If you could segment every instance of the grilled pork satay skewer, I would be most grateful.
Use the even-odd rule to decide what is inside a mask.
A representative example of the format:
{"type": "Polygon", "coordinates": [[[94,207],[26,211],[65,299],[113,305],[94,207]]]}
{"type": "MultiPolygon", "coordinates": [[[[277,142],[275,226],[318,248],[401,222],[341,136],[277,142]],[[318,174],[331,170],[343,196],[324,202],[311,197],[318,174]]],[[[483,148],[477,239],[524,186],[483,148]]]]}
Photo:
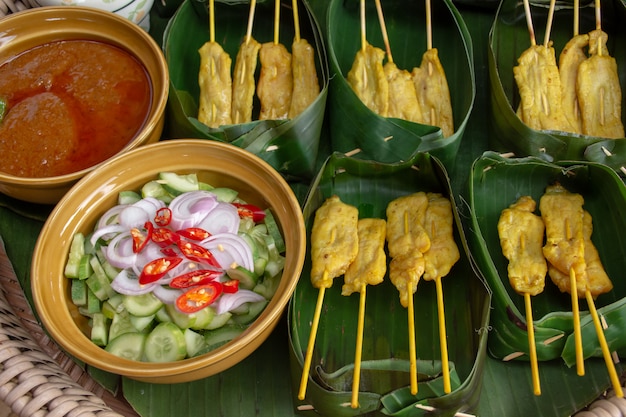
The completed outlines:
{"type": "Polygon", "coordinates": [[[440,279],[447,276],[453,266],[460,258],[460,253],[454,240],[453,231],[454,219],[450,200],[437,193],[427,193],[428,201],[428,206],[425,214],[424,227],[430,238],[430,247],[424,254],[425,263],[424,280],[434,280],[436,285],[441,356],[444,387],[444,393],[451,393],[450,375],[448,361],[447,337],[442,284],[440,279]]]}
{"type": "Polygon", "coordinates": [[[210,40],[199,49],[200,59],[200,67],[198,80],[200,88],[198,120],[210,127],[216,128],[222,125],[231,124],[231,105],[232,101],[231,58],[215,40],[215,33],[214,0],[209,1],[209,12],[210,40]]]}
{"type": "Polygon", "coordinates": [[[346,80],[360,100],[372,111],[383,117],[387,117],[389,105],[389,86],[384,71],[382,62],[386,53],[381,49],[373,46],[367,42],[366,38],[365,15],[365,0],[360,0],[360,7],[361,35],[361,47],[357,52],[351,68],[347,75],[346,80]]]}
{"type": "MultiPolygon", "coordinates": [[[[582,208],[585,199],[579,194],[571,193],[558,184],[547,188],[545,197],[547,201],[544,206],[546,213],[546,234],[548,238],[544,251],[546,258],[552,265],[549,270],[552,280],[561,288],[569,291],[572,296],[572,300],[585,297],[593,320],[597,336],[614,389],[617,397],[623,397],[623,392],[594,303],[594,296],[612,290],[612,284],[608,278],[603,272],[597,251],[591,242],[592,224],[591,216],[582,208]],[[569,289],[563,286],[563,281],[559,281],[561,274],[554,274],[554,269],[563,272],[569,269],[570,284],[569,289]],[[563,216],[561,230],[556,229],[560,224],[555,222],[559,216],[563,216]],[[589,258],[590,266],[586,265],[589,258]]],[[[582,360],[582,341],[581,352],[577,351],[577,363],[582,360]]]]}
{"type": "Polygon", "coordinates": [[[426,20],[427,50],[424,52],[420,66],[413,69],[412,76],[422,115],[422,123],[440,127],[444,137],[450,137],[454,132],[453,116],[449,88],[444,69],[438,57],[438,49],[433,47],[432,36],[432,17],[430,0],[426,0],[425,4],[426,8],[426,20]]]}
{"type": "Polygon", "coordinates": [[[411,75],[408,71],[399,69],[393,60],[381,4],[381,0],[376,0],[376,6],[383,37],[386,49],[387,61],[383,67],[384,73],[388,82],[389,96],[389,100],[387,117],[398,118],[418,123],[423,122],[423,116],[419,104],[418,99],[411,75]]]}
{"type": "Polygon", "coordinates": [[[342,288],[342,295],[348,296],[357,291],[360,293],[359,310],[355,356],[354,374],[352,388],[351,408],[359,408],[358,397],[359,389],[363,335],[366,292],[366,285],[378,285],[383,281],[386,271],[386,257],[384,249],[386,234],[386,221],[382,219],[367,218],[358,220],[358,251],[356,259],[351,263],[344,276],[344,284],[342,288]]]}
{"type": "Polygon", "coordinates": [[[315,65],[314,52],[313,48],[306,39],[300,37],[300,30],[298,8],[298,0],[293,0],[293,13],[295,29],[295,35],[292,47],[293,92],[288,117],[294,118],[307,108],[319,95],[320,89],[315,65]]]}
{"type": "Polygon", "coordinates": [[[582,134],[610,138],[623,138],[625,134],[621,116],[621,109],[622,95],[617,68],[616,59],[610,56],[606,44],[608,36],[601,28],[600,0],[596,0],[596,29],[589,33],[589,51],[590,57],[581,63],[577,76],[577,91],[581,114],[582,124],[582,134]]]}
{"type": "Polygon", "coordinates": [[[311,233],[311,277],[312,285],[319,289],[318,297],[303,367],[301,382],[298,397],[301,401],[305,398],[306,390],[316,335],[322,308],[325,290],[333,285],[333,279],[344,274],[357,255],[358,251],[358,212],[357,208],[342,202],[338,196],[331,196],[317,209],[311,233]]]}
{"type": "Polygon", "coordinates": [[[518,200],[502,211],[497,226],[503,254],[509,262],[507,268],[509,282],[516,292],[523,295],[526,309],[526,324],[528,336],[530,360],[534,394],[540,396],[541,390],[538,369],[538,364],[534,334],[531,301],[531,297],[542,292],[545,285],[545,278],[548,268],[542,249],[545,229],[544,223],[540,216],[534,214],[536,203],[530,196],[522,196],[518,200]]]}
{"type": "Polygon", "coordinates": [[[259,118],[261,120],[271,119],[276,120],[288,118],[292,97],[293,88],[292,57],[285,47],[279,41],[280,11],[280,0],[275,0],[274,29],[274,38],[273,42],[267,42],[262,44],[260,49],[259,56],[261,67],[259,79],[257,86],[257,93],[261,106],[259,118]]]}
{"type": "Polygon", "coordinates": [[[252,30],[256,4],[256,0],[251,0],[247,30],[245,38],[240,47],[236,58],[234,70],[231,118],[233,124],[244,123],[250,122],[252,119],[253,101],[255,89],[255,81],[254,77],[257,64],[258,56],[261,45],[252,36],[252,30]]]}
{"type": "Polygon", "coordinates": [[[430,247],[430,240],[423,226],[423,221],[427,206],[428,200],[424,192],[419,192],[407,196],[399,197],[389,203],[386,210],[387,220],[387,236],[389,255],[392,259],[389,265],[389,278],[399,291],[401,304],[408,309],[408,321],[410,368],[410,382],[411,392],[414,396],[418,392],[417,374],[413,296],[416,290],[419,280],[424,273],[425,263],[423,255],[430,247]]]}

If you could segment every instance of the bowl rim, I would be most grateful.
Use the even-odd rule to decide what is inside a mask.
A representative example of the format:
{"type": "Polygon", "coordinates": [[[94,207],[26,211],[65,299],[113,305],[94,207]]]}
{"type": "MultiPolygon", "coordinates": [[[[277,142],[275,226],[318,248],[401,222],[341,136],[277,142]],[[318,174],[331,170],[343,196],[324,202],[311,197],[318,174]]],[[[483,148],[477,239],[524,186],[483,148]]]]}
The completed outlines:
{"type": "MultiPolygon", "coordinates": [[[[169,90],[169,72],[165,58],[160,47],[150,34],[139,26],[128,19],[117,14],[89,6],[42,6],[19,11],[0,19],[0,27],[12,24],[19,28],[22,20],[32,15],[40,16],[42,21],[65,19],[70,20],[93,18],[103,19],[124,26],[138,36],[149,50],[157,57],[159,73],[162,74],[162,80],[159,84],[152,83],[152,94],[158,97],[151,106],[140,132],[113,156],[115,156],[136,147],[145,140],[154,129],[159,125],[161,117],[165,112],[169,90]]],[[[46,177],[20,177],[0,171],[0,181],[9,183],[13,185],[30,187],[35,189],[55,185],[63,185],[77,180],[98,167],[108,160],[105,160],[79,171],[61,175],[46,177]]],[[[136,57],[131,51],[125,51],[136,57]]]]}
{"type": "MultiPolygon", "coordinates": [[[[62,198],[44,224],[34,248],[31,270],[31,287],[35,307],[42,323],[56,342],[75,357],[100,369],[139,380],[158,383],[160,378],[170,378],[177,382],[189,381],[184,374],[193,373],[208,366],[219,368],[220,364],[246,345],[254,345],[255,349],[263,342],[258,340],[260,335],[269,334],[277,324],[285,309],[297,284],[304,262],[306,250],[306,234],[303,216],[300,204],[288,183],[279,173],[266,162],[257,156],[241,148],[222,142],[199,139],[178,139],[146,145],[115,157],[85,176],[62,198]],[[209,354],[174,362],[156,363],[133,361],[116,357],[91,342],[77,326],[70,326],[72,330],[62,330],[66,325],[65,320],[72,320],[69,309],[63,309],[60,316],[51,309],[51,303],[66,303],[65,295],[61,294],[62,275],[56,283],[41,281],[46,277],[39,272],[43,269],[49,269],[43,258],[46,243],[60,238],[53,234],[54,223],[63,222],[62,230],[72,235],[84,225],[77,214],[86,202],[74,201],[73,195],[83,190],[87,190],[96,183],[100,189],[103,172],[110,171],[119,172],[125,164],[156,148],[167,150],[184,149],[191,152],[199,146],[213,148],[237,156],[261,169],[260,174],[268,177],[268,181],[281,187],[282,191],[276,193],[285,196],[284,206],[297,217],[296,231],[301,237],[298,241],[299,247],[290,248],[297,256],[290,261],[294,266],[294,277],[288,281],[282,293],[274,296],[260,317],[234,341],[214,350],[209,354]],[[68,340],[63,337],[57,338],[59,332],[66,335],[68,331],[79,340],[68,340]],[[51,296],[61,298],[45,302],[41,300],[51,296]],[[46,292],[52,289],[52,294],[46,292]],[[113,357],[116,363],[112,363],[113,357]]],[[[58,246],[68,248],[69,240],[66,240],[58,246]]],[[[190,167],[190,170],[202,171],[202,167],[190,167]]],[[[217,371],[218,373],[233,365],[228,365],[217,371]]]]}

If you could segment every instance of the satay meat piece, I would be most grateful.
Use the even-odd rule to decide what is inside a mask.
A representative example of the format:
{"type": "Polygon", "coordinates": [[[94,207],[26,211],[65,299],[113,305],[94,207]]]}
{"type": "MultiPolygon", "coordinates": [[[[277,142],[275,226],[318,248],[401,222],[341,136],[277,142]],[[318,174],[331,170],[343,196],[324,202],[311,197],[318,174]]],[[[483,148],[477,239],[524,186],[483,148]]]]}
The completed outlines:
{"type": "Polygon", "coordinates": [[[582,133],[586,135],[608,138],[623,138],[625,134],[621,116],[621,110],[622,96],[617,68],[616,60],[610,56],[606,47],[608,35],[600,30],[595,30],[589,33],[589,49],[590,57],[580,64],[577,76],[577,91],[581,114],[582,124],[582,133]]]}
{"type": "Polygon", "coordinates": [[[260,47],[260,43],[250,36],[240,46],[235,62],[233,81],[233,90],[231,116],[233,124],[246,123],[252,121],[253,102],[255,90],[255,75],[260,47]]]}
{"type": "Polygon", "coordinates": [[[554,267],[569,277],[570,271],[573,270],[576,278],[578,293],[584,295],[587,289],[587,278],[584,245],[583,220],[583,209],[584,199],[580,194],[568,192],[561,184],[557,183],[547,187],[540,200],[540,212],[545,225],[546,235],[546,241],[543,249],[543,253],[547,261],[554,267]]]}
{"type": "Polygon", "coordinates": [[[551,46],[533,45],[523,52],[518,59],[518,65],[513,68],[514,76],[519,92],[521,100],[520,107],[520,114],[524,123],[529,127],[536,130],[546,130],[573,131],[563,112],[561,97],[561,84],[559,70],[556,64],[555,52],[551,46]]]}
{"type": "Polygon", "coordinates": [[[200,68],[198,77],[200,90],[198,120],[210,127],[216,128],[222,125],[226,125],[231,124],[231,114],[232,92],[231,67],[232,61],[230,57],[217,42],[207,42],[199,49],[200,59],[200,68]]]}
{"type": "MultiPolygon", "coordinates": [[[[593,231],[592,216],[588,211],[584,210],[583,219],[584,249],[584,256],[586,265],[587,281],[587,287],[594,299],[601,294],[606,293],[612,290],[613,285],[604,268],[598,252],[591,239],[593,231]]],[[[549,270],[549,274],[552,280],[561,292],[566,292],[570,293],[571,289],[569,275],[562,272],[550,265],[549,270]]],[[[585,294],[578,291],[578,298],[585,297],[585,294]]]]}
{"type": "Polygon", "coordinates": [[[453,266],[460,258],[460,253],[453,236],[453,231],[454,219],[450,200],[439,193],[427,193],[428,203],[427,209],[424,218],[424,227],[430,239],[430,248],[423,254],[425,262],[425,269],[423,277],[426,280],[432,280],[447,276],[453,266]]]}
{"type": "Polygon", "coordinates": [[[261,45],[259,56],[261,67],[257,89],[257,95],[259,99],[261,107],[259,118],[261,120],[279,120],[288,118],[292,97],[293,88],[292,57],[285,47],[285,46],[279,43],[268,42],[261,45]]]}
{"type": "Polygon", "coordinates": [[[428,199],[426,193],[422,192],[418,192],[412,194],[399,197],[391,201],[386,208],[387,224],[387,236],[389,256],[393,258],[406,253],[420,252],[420,256],[429,249],[431,244],[429,237],[424,228],[424,218],[428,204],[428,199]]]}
{"type": "Polygon", "coordinates": [[[358,50],[354,60],[353,65],[347,75],[347,81],[355,93],[359,98],[369,109],[383,117],[387,117],[389,105],[389,87],[382,64],[385,54],[383,50],[366,43],[365,47],[358,50]]]}
{"type": "Polygon", "coordinates": [[[408,71],[399,69],[394,62],[388,62],[384,65],[383,69],[388,82],[389,92],[388,117],[398,118],[418,123],[422,123],[423,117],[418,99],[411,75],[408,71]]]}
{"type": "Polygon", "coordinates": [[[384,248],[386,237],[386,222],[384,219],[372,218],[365,218],[358,221],[358,251],[355,260],[351,263],[344,276],[344,284],[342,287],[342,295],[348,296],[355,292],[360,292],[363,285],[378,285],[383,281],[387,268],[386,256],[384,248]]]}
{"type": "Polygon", "coordinates": [[[358,208],[341,201],[336,195],[329,198],[317,209],[311,233],[311,280],[314,287],[319,288],[328,288],[332,286],[333,279],[344,274],[357,255],[359,242],[358,235],[358,208]]]}
{"type": "Polygon", "coordinates": [[[293,92],[288,116],[293,119],[305,110],[318,97],[320,90],[315,63],[314,49],[306,39],[293,40],[292,49],[293,92]]]}
{"type": "Polygon", "coordinates": [[[430,48],[423,54],[420,66],[413,69],[412,74],[413,80],[423,119],[422,123],[440,127],[445,138],[454,134],[454,125],[450,93],[444,69],[439,59],[437,48],[430,48]]]}
{"type": "Polygon", "coordinates": [[[399,297],[402,306],[406,308],[410,297],[416,292],[418,283],[424,272],[425,266],[425,261],[423,256],[419,251],[407,252],[392,258],[389,264],[389,278],[399,292],[399,297]]]}
{"type": "Polygon", "coordinates": [[[535,200],[529,196],[521,196],[518,200],[502,211],[497,226],[502,252],[508,262],[507,271],[510,285],[518,294],[522,295],[527,293],[533,296],[543,292],[545,285],[545,279],[548,268],[543,252],[543,246],[545,227],[542,218],[534,213],[536,206],[535,200]]]}
{"type": "Polygon", "coordinates": [[[589,36],[586,34],[579,34],[570,39],[564,47],[559,57],[559,71],[561,86],[561,95],[563,112],[570,125],[571,133],[582,133],[582,123],[578,101],[577,86],[578,69],[581,63],[588,58],[584,50],[587,46],[589,41],[589,36]]]}

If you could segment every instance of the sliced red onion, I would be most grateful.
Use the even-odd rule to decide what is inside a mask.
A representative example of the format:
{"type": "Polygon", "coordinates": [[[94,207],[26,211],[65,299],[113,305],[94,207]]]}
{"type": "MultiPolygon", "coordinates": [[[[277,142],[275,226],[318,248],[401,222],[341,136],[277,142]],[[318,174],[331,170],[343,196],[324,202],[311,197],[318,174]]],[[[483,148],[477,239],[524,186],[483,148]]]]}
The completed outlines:
{"type": "Polygon", "coordinates": [[[111,283],[111,287],[118,293],[126,295],[139,295],[149,293],[159,286],[157,283],[152,283],[145,285],[140,284],[136,275],[127,269],[123,269],[113,280],[111,283]]]}
{"type": "Polygon", "coordinates": [[[141,207],[133,206],[126,206],[119,214],[119,223],[124,226],[128,229],[142,227],[147,221],[151,221],[153,217],[151,217],[149,213],[141,207]]]}
{"type": "Polygon", "coordinates": [[[172,219],[170,225],[174,230],[179,230],[191,227],[195,227],[209,212],[213,210],[218,203],[216,196],[208,191],[201,190],[199,191],[193,191],[182,194],[173,199],[169,206],[172,213],[172,219]]]}
{"type": "Polygon", "coordinates": [[[96,230],[106,226],[114,224],[119,224],[118,217],[119,213],[128,205],[116,205],[105,212],[100,218],[96,226],[96,230]]]}
{"type": "Polygon", "coordinates": [[[122,269],[132,267],[135,263],[136,259],[136,255],[133,251],[133,241],[129,231],[118,234],[112,239],[107,247],[103,251],[109,263],[114,267],[122,269]]]}
{"type": "Polygon", "coordinates": [[[132,204],[132,206],[141,208],[147,212],[150,220],[153,220],[155,216],[157,211],[161,208],[165,207],[167,205],[163,201],[153,197],[146,197],[132,204]]]}
{"type": "Polygon", "coordinates": [[[237,233],[239,227],[240,219],[237,208],[230,204],[229,203],[219,202],[214,209],[209,212],[198,224],[197,226],[207,231],[213,235],[223,233],[237,233]]]}
{"type": "Polygon", "coordinates": [[[249,270],[254,270],[254,266],[252,252],[246,241],[236,234],[230,233],[216,234],[200,242],[200,245],[210,250],[213,255],[222,268],[226,269],[235,268],[241,266],[249,270]]]}
{"type": "Polygon", "coordinates": [[[124,226],[117,224],[110,224],[95,230],[90,239],[91,244],[95,245],[97,241],[101,238],[106,241],[111,239],[118,234],[127,230],[124,226]]]}
{"type": "Polygon", "coordinates": [[[153,290],[153,294],[160,300],[166,304],[174,304],[176,300],[179,296],[183,294],[183,290],[166,287],[161,285],[157,285],[153,290]]]}
{"type": "Polygon", "coordinates": [[[214,306],[217,314],[221,314],[233,310],[247,302],[258,302],[266,299],[261,295],[252,291],[244,289],[240,289],[234,293],[222,293],[219,299],[215,302],[214,306]]]}
{"type": "Polygon", "coordinates": [[[135,264],[139,269],[141,271],[145,265],[155,259],[162,258],[163,254],[161,251],[162,248],[153,242],[148,242],[141,252],[137,254],[135,264]]]}

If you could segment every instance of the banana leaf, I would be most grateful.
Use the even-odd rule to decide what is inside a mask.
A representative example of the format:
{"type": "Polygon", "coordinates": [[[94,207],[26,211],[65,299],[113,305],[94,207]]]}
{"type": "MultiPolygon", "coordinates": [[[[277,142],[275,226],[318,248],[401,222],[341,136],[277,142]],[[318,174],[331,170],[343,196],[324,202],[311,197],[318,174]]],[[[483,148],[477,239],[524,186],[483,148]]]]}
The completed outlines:
{"type": "MultiPolygon", "coordinates": [[[[316,158],[320,144],[329,80],[325,48],[316,20],[305,3],[299,3],[300,36],[312,45],[316,54],[316,66],[321,92],[315,101],[303,112],[292,120],[257,120],[260,109],[258,98],[254,99],[253,122],[223,126],[219,128],[210,128],[197,120],[199,96],[198,76],[200,61],[198,50],[209,38],[208,0],[184,0],[168,23],[163,34],[163,48],[170,72],[170,92],[168,102],[168,122],[167,135],[171,138],[199,138],[228,142],[248,150],[265,160],[287,178],[309,179],[314,175],[316,158]]],[[[215,13],[215,39],[231,57],[233,65],[240,45],[246,34],[250,6],[247,1],[225,2],[217,0],[214,5],[215,13]]],[[[261,43],[274,40],[274,2],[265,1],[257,3],[252,36],[261,43]]],[[[294,20],[290,2],[281,6],[279,40],[290,51],[294,35],[294,20]]]]}
{"type": "MultiPolygon", "coordinates": [[[[347,157],[336,152],[329,157],[312,186],[304,207],[305,221],[310,232],[315,211],[327,197],[337,194],[344,202],[357,206],[360,216],[384,218],[387,204],[396,197],[419,191],[441,192],[452,199],[455,221],[455,240],[461,252],[461,259],[443,280],[449,356],[451,364],[452,393],[444,395],[442,388],[438,320],[435,285],[431,282],[420,282],[415,297],[416,342],[420,377],[417,396],[409,394],[409,371],[407,310],[401,306],[397,290],[388,279],[367,289],[359,409],[344,405],[350,402],[355,350],[359,295],[342,296],[340,281],[325,291],[324,306],[319,324],[305,401],[293,400],[303,415],[349,416],[370,415],[417,416],[427,413],[415,405],[436,407],[438,415],[451,415],[460,410],[470,410],[477,405],[486,346],[486,327],[488,322],[490,295],[482,279],[472,268],[468,255],[466,241],[445,168],[435,157],[422,153],[403,163],[387,164],[347,157]]],[[[288,308],[291,372],[295,393],[299,385],[318,291],[310,283],[311,258],[307,255],[301,279],[288,308]]]]}
{"type": "MultiPolygon", "coordinates": [[[[347,74],[361,45],[361,33],[359,0],[311,0],[311,7],[319,17],[326,38],[331,76],[329,100],[329,119],[331,139],[333,150],[345,153],[360,149],[354,157],[388,163],[409,160],[416,151],[429,152],[440,159],[447,167],[453,163],[471,111],[476,93],[471,37],[460,14],[450,0],[432,3],[433,47],[438,48],[439,57],[446,72],[451,98],[456,133],[445,139],[439,128],[397,119],[381,117],[365,106],[352,90],[346,79],[347,74]]],[[[419,67],[422,55],[427,48],[424,2],[388,1],[382,4],[393,60],[400,68],[410,71],[414,67],[419,67]]],[[[384,50],[384,42],[374,2],[366,2],[366,38],[369,43],[384,50]]]]}
{"type": "MultiPolygon", "coordinates": [[[[626,260],[623,255],[626,250],[626,242],[620,233],[626,226],[626,220],[620,211],[626,207],[626,188],[617,174],[605,165],[588,161],[549,163],[535,157],[508,159],[492,152],[486,152],[473,164],[469,186],[472,232],[469,237],[473,256],[493,292],[491,323],[492,330],[488,345],[489,353],[499,359],[518,352],[525,353],[516,360],[528,361],[528,340],[523,297],[515,292],[508,282],[507,268],[508,262],[502,254],[497,229],[497,224],[501,211],[523,195],[529,195],[538,202],[547,185],[559,181],[568,190],[582,194],[585,200],[584,207],[594,217],[592,240],[599,252],[603,264],[615,287],[611,292],[598,296],[594,303],[599,315],[603,315],[609,326],[604,333],[611,351],[624,352],[626,341],[623,337],[626,327],[625,305],[626,283],[618,279],[626,266],[626,260]]],[[[569,366],[575,364],[571,299],[569,293],[561,293],[548,277],[544,291],[532,298],[537,356],[542,361],[560,358],[569,366]]],[[[585,358],[602,356],[586,301],[582,298],[579,305],[585,358]]]]}
{"type": "MultiPolygon", "coordinates": [[[[490,149],[506,152],[512,152],[518,157],[535,156],[550,162],[562,160],[587,160],[602,162],[602,156],[596,152],[585,153],[588,146],[607,139],[558,131],[543,131],[531,129],[520,120],[515,112],[519,105],[520,99],[517,85],[513,75],[513,69],[520,54],[530,46],[530,39],[523,4],[516,0],[502,0],[491,29],[489,41],[489,75],[491,90],[491,100],[493,127],[495,134],[491,137],[490,149]]],[[[601,0],[602,28],[608,34],[607,48],[618,64],[618,72],[621,86],[626,86],[626,28],[623,23],[626,19],[626,3],[622,0],[601,0]]],[[[550,34],[558,61],[558,57],[567,41],[573,36],[573,3],[569,0],[558,0],[555,5],[554,17],[550,34]]],[[[537,44],[543,44],[548,13],[549,1],[530,1],[532,18],[537,44]]],[[[586,33],[596,28],[594,5],[594,1],[581,1],[579,25],[579,33],[586,33]]],[[[626,95],[622,95],[622,108],[626,108],[626,95]]],[[[622,120],[626,125],[626,112],[622,109],[622,120]]],[[[624,139],[615,139],[616,143],[624,142],[624,139]]]]}

